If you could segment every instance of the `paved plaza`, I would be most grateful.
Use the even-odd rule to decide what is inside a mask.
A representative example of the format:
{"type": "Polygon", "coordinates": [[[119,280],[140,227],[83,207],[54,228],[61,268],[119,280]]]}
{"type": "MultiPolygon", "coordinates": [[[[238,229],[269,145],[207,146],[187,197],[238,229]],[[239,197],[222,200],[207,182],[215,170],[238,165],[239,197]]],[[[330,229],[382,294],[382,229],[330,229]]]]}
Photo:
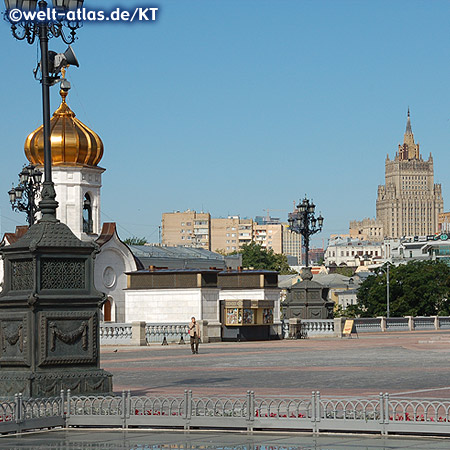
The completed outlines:
{"type": "Polygon", "coordinates": [[[29,433],[23,436],[13,437],[0,437],[0,449],[17,450],[35,449],[52,450],[155,450],[161,449],[180,450],[286,450],[388,450],[447,450],[450,444],[448,439],[397,437],[333,435],[329,436],[315,436],[298,434],[262,433],[251,435],[243,433],[197,432],[188,432],[168,431],[164,432],[141,430],[130,430],[125,432],[114,430],[73,430],[65,431],[57,430],[52,432],[34,433],[29,433]]]}
{"type": "Polygon", "coordinates": [[[192,389],[194,393],[215,394],[241,394],[251,389],[260,395],[310,395],[312,390],[319,390],[323,396],[338,395],[377,395],[381,392],[388,392],[393,395],[417,396],[424,398],[450,398],[450,332],[446,331],[363,334],[358,338],[290,340],[262,342],[202,344],[198,355],[192,355],[188,345],[154,345],[139,348],[115,347],[102,347],[101,366],[114,374],[114,391],[130,390],[134,394],[182,393],[186,389],[192,389]]]}

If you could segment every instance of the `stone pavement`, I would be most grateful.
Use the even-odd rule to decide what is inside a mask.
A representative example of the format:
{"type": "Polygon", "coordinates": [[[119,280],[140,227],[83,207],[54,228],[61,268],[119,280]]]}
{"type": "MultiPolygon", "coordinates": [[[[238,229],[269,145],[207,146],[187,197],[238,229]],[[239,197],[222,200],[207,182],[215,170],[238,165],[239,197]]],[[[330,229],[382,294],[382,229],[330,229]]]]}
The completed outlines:
{"type": "Polygon", "coordinates": [[[170,431],[163,432],[143,430],[120,431],[103,429],[104,430],[58,430],[50,432],[32,433],[16,437],[0,437],[0,449],[17,450],[35,449],[56,450],[155,450],[163,449],[180,450],[192,450],[196,449],[211,450],[342,450],[389,450],[393,449],[400,450],[441,450],[448,449],[450,445],[450,439],[397,437],[333,435],[325,436],[315,436],[298,434],[264,433],[249,435],[244,433],[196,432],[187,433],[170,431]]]}
{"type": "Polygon", "coordinates": [[[450,398],[450,331],[418,331],[414,332],[375,334],[362,334],[359,338],[290,340],[263,342],[201,344],[199,355],[192,355],[188,345],[181,345],[138,347],[102,347],[101,366],[114,374],[114,391],[131,390],[132,394],[182,393],[186,389],[191,389],[197,394],[241,394],[251,389],[260,395],[310,395],[312,390],[319,390],[323,396],[338,395],[377,395],[381,392],[388,392],[394,395],[414,396],[426,398],[450,398]]]}

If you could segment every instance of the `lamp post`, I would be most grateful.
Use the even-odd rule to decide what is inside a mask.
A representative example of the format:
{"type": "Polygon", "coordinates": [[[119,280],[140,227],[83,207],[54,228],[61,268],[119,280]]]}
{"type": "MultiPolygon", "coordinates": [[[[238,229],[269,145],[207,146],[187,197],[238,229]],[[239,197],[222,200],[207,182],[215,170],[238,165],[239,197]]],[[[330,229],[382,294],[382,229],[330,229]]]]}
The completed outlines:
{"type": "MultiPolygon", "coordinates": [[[[0,370],[0,397],[8,397],[15,392],[21,392],[24,398],[54,397],[69,386],[73,393],[81,395],[104,395],[112,393],[112,375],[100,368],[99,312],[107,297],[96,289],[94,283],[94,255],[99,249],[93,242],[79,240],[68,227],[56,219],[57,202],[54,185],[51,178],[51,164],[49,87],[59,80],[59,74],[66,66],[79,64],[70,47],[63,55],[48,51],[48,38],[61,37],[66,44],[75,40],[75,29],[81,24],[64,21],[52,22],[26,22],[14,23],[9,14],[14,8],[32,10],[39,6],[40,13],[47,8],[47,2],[43,0],[5,0],[7,11],[5,16],[11,23],[14,37],[32,43],[38,37],[41,50],[41,59],[44,143],[44,175],[39,206],[42,218],[29,228],[26,233],[15,242],[0,248],[0,255],[3,259],[4,275],[3,289],[0,294],[0,330],[6,338],[1,339],[3,348],[0,370]],[[64,34],[65,25],[72,31],[68,38],[64,34]]],[[[53,4],[59,11],[81,6],[83,0],[53,0],[53,4]]],[[[67,80],[61,80],[62,90],[68,87],[67,80]]]]}
{"type": "MultiPolygon", "coordinates": [[[[5,0],[6,12],[4,17],[11,25],[11,30],[14,38],[18,40],[26,40],[31,46],[38,37],[40,43],[41,57],[40,69],[41,73],[43,117],[44,155],[44,174],[45,178],[41,194],[40,208],[43,220],[56,220],[56,211],[58,204],[55,199],[56,195],[52,180],[51,169],[52,159],[51,155],[50,126],[50,86],[54,85],[59,79],[58,75],[62,68],[67,66],[69,62],[74,65],[79,65],[69,46],[72,58],[67,58],[68,52],[58,55],[54,52],[49,52],[48,45],[49,37],[60,38],[67,44],[73,43],[76,38],[76,29],[80,27],[81,23],[64,20],[48,21],[33,21],[22,19],[18,22],[14,21],[10,14],[12,10],[38,11],[47,11],[48,7],[47,0],[5,0]],[[65,35],[65,28],[70,29],[70,35],[65,35]]],[[[82,7],[84,0],[52,0],[54,9],[64,12],[82,7]]]]}
{"type": "Polygon", "coordinates": [[[389,320],[390,314],[390,277],[389,273],[390,263],[388,260],[386,263],[386,268],[381,267],[380,270],[381,270],[386,273],[386,287],[387,303],[387,307],[386,316],[389,320]]]}
{"type": "Polygon", "coordinates": [[[29,226],[33,225],[36,219],[36,214],[39,210],[36,200],[41,186],[42,172],[34,166],[30,164],[30,165],[24,167],[22,171],[19,175],[19,183],[17,187],[13,187],[9,192],[11,205],[13,210],[22,212],[26,212],[29,226]]]}
{"type": "Polygon", "coordinates": [[[303,237],[305,250],[305,264],[307,268],[309,264],[309,246],[310,236],[319,232],[322,230],[324,218],[320,215],[316,219],[315,214],[315,206],[313,202],[306,198],[306,195],[302,202],[297,205],[296,210],[288,215],[288,219],[289,227],[291,231],[301,235],[303,237]]]}

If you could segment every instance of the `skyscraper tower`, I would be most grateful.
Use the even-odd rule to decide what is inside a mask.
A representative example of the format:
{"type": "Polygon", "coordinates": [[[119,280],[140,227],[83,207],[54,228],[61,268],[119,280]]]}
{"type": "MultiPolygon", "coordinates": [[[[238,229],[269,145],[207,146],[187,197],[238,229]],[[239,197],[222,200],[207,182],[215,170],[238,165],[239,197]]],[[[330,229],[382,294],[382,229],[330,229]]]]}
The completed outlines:
{"type": "Polygon", "coordinates": [[[419,150],[419,143],[415,143],[411,125],[410,112],[408,108],[407,122],[403,145],[399,144],[394,160],[390,160],[388,154],[385,163],[385,185],[378,186],[378,195],[376,205],[376,220],[382,223],[385,237],[396,238],[407,236],[422,236],[436,233],[438,229],[438,214],[443,213],[443,202],[441,184],[434,184],[434,176],[433,159],[431,153],[427,161],[423,160],[419,150]]]}

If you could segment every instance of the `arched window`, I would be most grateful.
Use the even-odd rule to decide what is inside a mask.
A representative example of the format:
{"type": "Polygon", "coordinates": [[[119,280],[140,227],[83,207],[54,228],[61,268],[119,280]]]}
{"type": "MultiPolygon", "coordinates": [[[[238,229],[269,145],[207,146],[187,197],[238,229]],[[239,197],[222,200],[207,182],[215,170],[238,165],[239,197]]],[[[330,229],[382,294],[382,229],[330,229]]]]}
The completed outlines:
{"type": "Polygon", "coordinates": [[[93,233],[93,228],[92,207],[92,203],[90,195],[86,193],[84,198],[83,207],[83,232],[88,233],[93,233]]]}

